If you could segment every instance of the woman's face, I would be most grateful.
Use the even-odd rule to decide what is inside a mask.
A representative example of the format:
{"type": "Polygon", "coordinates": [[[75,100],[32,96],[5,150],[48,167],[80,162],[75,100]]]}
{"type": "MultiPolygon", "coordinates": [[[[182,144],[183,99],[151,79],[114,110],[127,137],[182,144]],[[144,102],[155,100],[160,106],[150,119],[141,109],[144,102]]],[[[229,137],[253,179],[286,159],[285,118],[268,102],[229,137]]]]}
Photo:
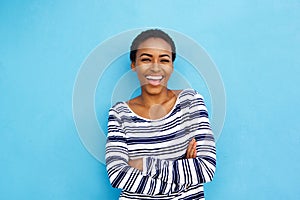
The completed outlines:
{"type": "Polygon", "coordinates": [[[171,46],[164,40],[160,38],[149,38],[140,44],[137,51],[136,56],[136,61],[131,63],[131,68],[136,72],[141,85],[143,91],[145,91],[150,94],[159,94],[163,89],[167,87],[167,84],[173,70],[172,53],[171,46]]]}

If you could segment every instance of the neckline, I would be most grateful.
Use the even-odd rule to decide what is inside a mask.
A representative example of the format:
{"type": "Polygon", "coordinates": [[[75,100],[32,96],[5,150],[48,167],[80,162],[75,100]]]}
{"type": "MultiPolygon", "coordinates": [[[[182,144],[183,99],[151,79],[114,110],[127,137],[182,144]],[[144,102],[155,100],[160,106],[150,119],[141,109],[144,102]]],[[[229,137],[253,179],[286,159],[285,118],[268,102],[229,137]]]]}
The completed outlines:
{"type": "Polygon", "coordinates": [[[137,117],[146,121],[160,121],[166,118],[174,111],[177,106],[178,102],[179,104],[179,99],[185,89],[181,90],[183,91],[179,91],[181,92],[177,95],[175,103],[170,111],[164,116],[160,118],[156,119],[151,119],[143,117],[134,112],[125,101],[121,102],[127,107],[131,113],[137,117]]]}

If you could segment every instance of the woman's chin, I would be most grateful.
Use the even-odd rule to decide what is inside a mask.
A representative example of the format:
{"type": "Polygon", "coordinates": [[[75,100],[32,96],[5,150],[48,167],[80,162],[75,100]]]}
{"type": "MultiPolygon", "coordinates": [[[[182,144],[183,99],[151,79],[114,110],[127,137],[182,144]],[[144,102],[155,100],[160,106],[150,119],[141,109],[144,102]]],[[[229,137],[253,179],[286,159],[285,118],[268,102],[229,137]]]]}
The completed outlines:
{"type": "Polygon", "coordinates": [[[148,84],[143,87],[144,88],[144,92],[145,90],[148,94],[155,95],[159,94],[165,89],[167,88],[163,85],[157,85],[153,86],[153,85],[148,84]]]}

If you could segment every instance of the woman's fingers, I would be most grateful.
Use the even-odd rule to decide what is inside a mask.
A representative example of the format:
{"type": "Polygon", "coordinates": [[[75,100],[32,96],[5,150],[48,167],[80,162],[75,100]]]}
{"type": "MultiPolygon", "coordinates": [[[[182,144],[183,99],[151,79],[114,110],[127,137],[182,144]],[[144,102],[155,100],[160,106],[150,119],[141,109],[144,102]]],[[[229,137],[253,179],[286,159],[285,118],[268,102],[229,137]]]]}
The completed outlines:
{"type": "Polygon", "coordinates": [[[196,146],[197,144],[195,139],[193,138],[190,142],[187,149],[186,153],[186,157],[187,159],[190,158],[196,158],[197,151],[196,150],[196,146]]]}
{"type": "Polygon", "coordinates": [[[195,139],[192,140],[194,140],[193,144],[192,153],[192,158],[196,158],[196,152],[197,154],[196,147],[197,143],[195,139]]]}
{"type": "Polygon", "coordinates": [[[190,141],[186,152],[186,158],[191,158],[191,154],[190,156],[192,149],[193,145],[193,141],[194,140],[190,141]]]}
{"type": "MultiPolygon", "coordinates": [[[[197,154],[196,146],[195,146],[193,158],[196,158],[197,154]]],[[[195,143],[196,145],[196,142],[195,143]]]]}

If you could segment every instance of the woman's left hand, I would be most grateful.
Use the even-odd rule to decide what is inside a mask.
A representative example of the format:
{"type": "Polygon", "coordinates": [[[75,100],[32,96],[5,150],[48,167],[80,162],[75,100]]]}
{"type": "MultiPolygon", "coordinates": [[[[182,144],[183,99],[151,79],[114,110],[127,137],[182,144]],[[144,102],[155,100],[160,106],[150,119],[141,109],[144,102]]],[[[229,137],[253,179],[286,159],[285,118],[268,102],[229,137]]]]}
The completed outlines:
{"type": "Polygon", "coordinates": [[[186,151],[186,159],[192,158],[196,158],[197,154],[196,146],[197,144],[196,140],[193,138],[189,143],[188,147],[186,151]]]}

